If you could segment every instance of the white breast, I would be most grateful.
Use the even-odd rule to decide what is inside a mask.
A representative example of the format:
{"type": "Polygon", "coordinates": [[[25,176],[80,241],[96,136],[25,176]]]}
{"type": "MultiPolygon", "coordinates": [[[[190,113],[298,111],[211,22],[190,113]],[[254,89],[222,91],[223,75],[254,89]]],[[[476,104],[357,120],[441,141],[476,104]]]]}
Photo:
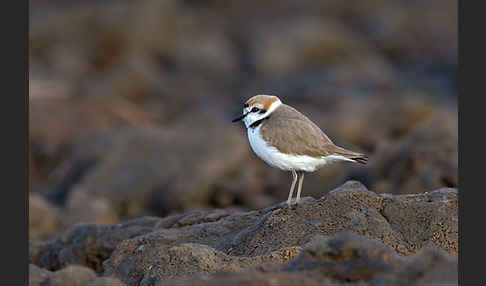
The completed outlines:
{"type": "Polygon", "coordinates": [[[334,155],[318,158],[311,157],[306,155],[290,155],[279,152],[276,148],[267,144],[260,135],[260,125],[256,128],[249,128],[247,129],[249,141],[252,148],[256,155],[268,164],[286,171],[295,170],[300,170],[308,172],[313,172],[323,165],[337,161],[353,161],[342,156],[334,155]]]}

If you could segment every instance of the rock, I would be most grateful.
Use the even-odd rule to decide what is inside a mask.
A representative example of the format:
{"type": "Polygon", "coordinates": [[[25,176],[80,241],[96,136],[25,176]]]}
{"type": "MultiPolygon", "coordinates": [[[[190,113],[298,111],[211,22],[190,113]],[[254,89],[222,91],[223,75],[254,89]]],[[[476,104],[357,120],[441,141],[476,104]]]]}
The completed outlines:
{"type": "Polygon", "coordinates": [[[107,269],[103,275],[111,275],[122,276],[127,279],[125,282],[131,285],[138,283],[144,285],[150,281],[170,280],[171,278],[184,277],[199,273],[211,273],[227,271],[232,272],[240,272],[253,265],[258,265],[264,263],[282,263],[295,257],[301,248],[296,247],[286,248],[264,255],[250,258],[244,257],[236,257],[228,255],[209,246],[193,243],[184,243],[174,246],[170,246],[166,244],[162,244],[156,247],[141,245],[135,249],[129,248],[130,252],[126,248],[121,252],[114,253],[115,261],[121,261],[114,268],[109,264],[106,265],[107,269]],[[135,253],[139,253],[144,256],[132,257],[135,253]]]}
{"type": "Polygon", "coordinates": [[[320,237],[318,240],[314,241],[294,260],[285,265],[284,270],[289,272],[318,270],[319,273],[327,277],[337,280],[353,282],[354,281],[369,281],[376,275],[389,272],[401,265],[401,259],[392,249],[375,240],[368,239],[352,233],[345,232],[334,237],[320,237]]]}
{"type": "Polygon", "coordinates": [[[383,192],[399,194],[424,192],[443,187],[458,187],[458,129],[457,114],[449,112],[437,112],[400,140],[379,146],[377,151],[372,172],[376,180],[372,188],[378,192],[383,192]]]}
{"type": "MultiPolygon", "coordinates": [[[[30,98],[31,107],[29,111],[30,133],[29,141],[31,146],[30,150],[33,164],[37,171],[37,175],[45,178],[41,184],[33,186],[36,191],[44,193],[48,190],[58,187],[64,187],[69,188],[80,180],[84,173],[74,176],[75,182],[66,182],[77,167],[83,171],[90,165],[78,167],[77,165],[83,165],[84,161],[96,161],[99,157],[99,146],[95,146],[91,141],[109,141],[104,138],[99,138],[122,126],[143,125],[151,125],[154,119],[152,113],[143,111],[137,106],[120,97],[78,97],[61,93],[60,95],[54,95],[50,98],[30,98]],[[80,150],[76,147],[81,145],[86,147],[80,150]]],[[[42,88],[34,85],[31,89],[35,91],[42,88]]],[[[45,92],[49,94],[50,90],[43,90],[39,93],[45,92]]],[[[97,145],[107,145],[102,142],[97,145]]]]}
{"type": "Polygon", "coordinates": [[[60,230],[61,222],[60,215],[58,210],[47,202],[45,200],[41,195],[37,194],[31,194],[29,197],[29,239],[42,239],[51,236],[56,232],[60,230]]]}
{"type": "MultiPolygon", "coordinates": [[[[444,189],[425,194],[404,196],[378,195],[368,190],[357,182],[349,182],[318,200],[307,197],[297,209],[289,209],[282,204],[258,211],[244,213],[212,212],[198,212],[170,217],[160,221],[151,233],[126,240],[119,244],[109,259],[104,262],[105,275],[116,277],[130,284],[136,284],[142,281],[156,281],[179,277],[185,277],[191,274],[240,270],[241,257],[249,257],[245,267],[261,264],[269,256],[276,258],[265,261],[284,263],[286,259],[281,260],[279,251],[295,249],[289,253],[298,253],[298,247],[305,247],[324,236],[329,237],[344,231],[350,231],[379,241],[399,255],[409,255],[421,248],[430,244],[436,245],[453,255],[457,255],[457,191],[453,189],[444,189]]],[[[388,265],[383,271],[389,271],[390,259],[386,259],[388,265]]],[[[369,265],[369,261],[362,264],[369,265]]]]}
{"type": "Polygon", "coordinates": [[[375,10],[368,13],[364,13],[361,15],[369,19],[369,28],[375,31],[374,37],[380,48],[400,62],[416,63],[420,58],[421,64],[438,65],[455,65],[457,62],[457,46],[448,44],[452,42],[457,42],[457,28],[453,23],[457,21],[457,15],[454,11],[455,1],[431,1],[426,3],[422,2],[411,5],[404,5],[403,2],[391,2],[384,5],[377,5],[375,10]],[[414,15],[417,20],[413,21],[406,15],[414,15]],[[432,18],[437,19],[443,19],[443,21],[428,21],[432,18]],[[412,46],[410,41],[414,41],[412,46]]]}
{"type": "Polygon", "coordinates": [[[109,199],[91,194],[79,187],[74,187],[70,194],[64,210],[63,224],[68,227],[80,223],[87,223],[85,222],[104,224],[117,224],[120,220],[113,204],[109,199]]]}
{"type": "MultiPolygon", "coordinates": [[[[283,264],[254,267],[244,272],[234,273],[229,272],[206,275],[198,274],[189,278],[172,280],[171,285],[273,285],[351,285],[413,285],[457,285],[457,261],[439,249],[427,247],[408,257],[400,257],[390,248],[375,240],[347,232],[329,237],[323,236],[308,245],[295,259],[283,264]]],[[[166,285],[160,281],[154,285],[166,285]]]]}
{"type": "Polygon", "coordinates": [[[125,284],[119,280],[114,278],[106,277],[99,277],[101,278],[97,278],[87,283],[85,286],[124,286],[125,284]]]}
{"type": "Polygon", "coordinates": [[[414,285],[418,286],[433,285],[458,285],[458,261],[439,248],[432,246],[427,246],[407,258],[404,263],[390,273],[378,276],[374,285],[414,285]]]}
{"type": "MultiPolygon", "coordinates": [[[[150,232],[153,229],[144,225],[151,219],[146,217],[145,219],[128,222],[124,224],[110,226],[91,223],[77,225],[69,229],[57,238],[42,242],[31,240],[29,244],[29,263],[35,264],[43,268],[50,270],[58,270],[68,265],[75,264],[87,266],[99,272],[103,270],[101,263],[108,258],[118,243],[126,239],[150,232]]],[[[149,226],[152,223],[148,222],[149,226]]]]}
{"type": "Polygon", "coordinates": [[[145,214],[159,215],[163,216],[174,210],[181,211],[209,204],[214,191],[213,187],[217,182],[238,169],[242,161],[246,159],[249,152],[246,141],[235,128],[223,119],[210,113],[210,109],[193,113],[192,118],[182,120],[170,128],[156,128],[128,129],[119,133],[114,143],[109,149],[107,154],[86,176],[78,187],[92,196],[105,198],[110,201],[121,220],[145,214]],[[194,131],[185,132],[189,128],[194,131]]]}
{"type": "MultiPolygon", "coordinates": [[[[389,223],[391,216],[383,216],[383,210],[387,209],[389,202],[386,196],[379,196],[369,191],[357,182],[348,182],[339,188],[332,191],[326,196],[316,201],[310,201],[306,207],[299,208],[295,211],[288,209],[278,209],[263,216],[258,223],[241,232],[231,243],[232,253],[239,255],[258,255],[284,246],[297,245],[301,239],[305,239],[305,234],[318,233],[329,235],[341,231],[348,230],[382,240],[385,244],[391,246],[401,254],[409,254],[417,247],[421,247],[408,242],[408,237],[414,235],[423,235],[430,239],[439,233],[443,234],[451,232],[453,236],[457,237],[457,222],[449,216],[452,212],[457,215],[457,194],[455,190],[446,191],[448,199],[444,199],[436,191],[421,199],[433,202],[426,206],[426,210],[438,215],[437,219],[448,222],[451,228],[436,228],[430,233],[428,224],[435,225],[431,218],[422,217],[420,213],[408,213],[408,217],[402,218],[407,221],[413,221],[422,220],[423,224],[420,229],[410,229],[404,226],[400,227],[389,223]],[[447,209],[448,216],[435,212],[439,205],[447,209]]],[[[440,241],[441,245],[445,247],[452,243],[451,252],[457,254],[457,239],[440,241]]],[[[400,202],[406,200],[406,197],[393,197],[393,202],[400,202]]],[[[393,216],[400,217],[403,213],[394,212],[393,216]]]]}
{"type": "MultiPolygon", "coordinates": [[[[259,271],[247,271],[240,273],[218,273],[210,275],[198,275],[194,277],[183,279],[175,279],[170,282],[170,285],[179,286],[193,285],[218,286],[230,285],[243,286],[248,285],[269,286],[274,285],[291,286],[298,285],[309,286],[330,285],[332,286],[337,285],[326,279],[311,277],[297,273],[281,272],[267,273],[259,271]]],[[[160,281],[153,284],[156,286],[168,285],[166,281],[160,281]]]]}
{"type": "Polygon", "coordinates": [[[55,272],[54,271],[50,281],[50,285],[55,286],[83,286],[96,278],[96,273],[91,269],[86,267],[70,265],[60,270],[55,272]]]}
{"type": "Polygon", "coordinates": [[[414,196],[408,195],[396,196],[389,201],[385,195],[385,205],[381,213],[385,217],[392,228],[399,230],[403,240],[407,242],[407,246],[411,249],[417,249],[423,247],[425,240],[441,246],[445,250],[454,255],[457,255],[458,249],[458,213],[457,190],[449,188],[443,188],[432,192],[428,192],[414,196]]]}
{"type": "MultiPolygon", "coordinates": [[[[354,33],[339,22],[330,20],[324,21],[322,17],[297,17],[297,19],[282,19],[273,23],[260,28],[252,40],[256,57],[256,69],[268,77],[288,75],[326,67],[329,74],[329,79],[336,85],[357,82],[372,82],[378,85],[389,85],[394,79],[395,70],[378,54],[373,52],[366,40],[360,39],[360,35],[354,33]]],[[[326,74],[321,74],[325,78],[326,74]]]]}
{"type": "Polygon", "coordinates": [[[93,270],[89,268],[75,265],[71,265],[57,271],[53,272],[40,268],[33,264],[29,264],[29,285],[32,286],[104,286],[121,286],[126,285],[117,279],[105,277],[97,277],[93,270]]]}
{"type": "MultiPolygon", "coordinates": [[[[413,278],[403,259],[426,248],[436,249],[443,254],[413,258],[422,262],[428,270],[437,256],[438,262],[447,255],[452,262],[457,254],[458,242],[458,214],[457,189],[444,188],[423,194],[401,195],[377,194],[368,190],[359,182],[350,181],[317,200],[310,197],[303,198],[302,202],[297,208],[289,208],[283,203],[250,212],[227,210],[196,211],[172,215],[164,218],[146,217],[115,225],[79,224],[55,239],[43,242],[31,241],[29,250],[30,262],[50,270],[58,270],[69,265],[77,264],[89,267],[105,277],[116,278],[130,285],[152,285],[156,283],[197,279],[198,275],[212,275],[218,273],[234,273],[256,271],[299,273],[303,271],[315,271],[319,279],[310,278],[309,283],[330,279],[334,281],[419,281],[419,277],[413,278]]],[[[271,281],[272,274],[251,274],[248,279],[271,281]]],[[[439,274],[443,267],[454,267],[449,263],[440,262],[438,268],[439,274]]],[[[435,280],[437,276],[431,272],[430,279],[435,280]]],[[[288,274],[277,274],[283,279],[288,274]]]]}
{"type": "Polygon", "coordinates": [[[50,277],[52,276],[52,272],[49,271],[41,268],[33,264],[29,264],[29,271],[28,269],[29,277],[29,286],[38,286],[45,285],[47,281],[49,281],[50,277]]]}

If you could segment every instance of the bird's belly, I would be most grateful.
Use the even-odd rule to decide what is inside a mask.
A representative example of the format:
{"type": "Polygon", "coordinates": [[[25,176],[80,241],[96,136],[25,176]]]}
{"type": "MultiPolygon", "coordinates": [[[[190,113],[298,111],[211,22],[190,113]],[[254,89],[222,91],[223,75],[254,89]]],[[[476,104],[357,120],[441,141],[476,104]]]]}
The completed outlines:
{"type": "Polygon", "coordinates": [[[250,146],[257,156],[271,166],[287,171],[294,170],[299,170],[309,172],[315,171],[322,165],[326,164],[326,160],[323,158],[316,158],[305,155],[291,155],[282,153],[276,148],[267,144],[260,135],[259,127],[255,128],[248,128],[248,135],[250,146]]]}

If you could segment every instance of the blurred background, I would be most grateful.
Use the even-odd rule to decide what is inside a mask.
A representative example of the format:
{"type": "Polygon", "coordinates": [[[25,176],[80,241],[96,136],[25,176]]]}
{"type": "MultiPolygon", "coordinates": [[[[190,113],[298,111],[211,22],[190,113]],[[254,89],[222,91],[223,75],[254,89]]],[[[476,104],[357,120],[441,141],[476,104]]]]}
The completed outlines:
{"type": "Polygon", "coordinates": [[[348,179],[359,180],[374,192],[399,194],[428,192],[441,187],[458,187],[457,52],[457,1],[447,0],[280,1],[188,0],[102,0],[30,0],[29,58],[30,158],[30,237],[44,239],[78,222],[115,223],[144,215],[161,216],[197,209],[226,208],[246,210],[266,207],[286,200],[291,180],[290,174],[268,166],[251,151],[243,124],[232,124],[231,119],[241,114],[244,101],[255,94],[273,94],[310,117],[340,146],[370,154],[370,163],[365,166],[344,163],[332,165],[305,177],[303,195],[319,198],[348,179]]]}

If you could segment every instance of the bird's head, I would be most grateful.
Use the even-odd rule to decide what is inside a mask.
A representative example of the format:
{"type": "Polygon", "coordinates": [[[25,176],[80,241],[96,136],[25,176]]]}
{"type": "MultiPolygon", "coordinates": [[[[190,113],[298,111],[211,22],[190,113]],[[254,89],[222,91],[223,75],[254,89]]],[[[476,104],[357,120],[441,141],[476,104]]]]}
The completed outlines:
{"type": "Polygon", "coordinates": [[[243,108],[243,114],[239,117],[234,119],[233,122],[243,120],[247,128],[253,123],[270,115],[278,106],[282,104],[280,100],[277,96],[267,95],[256,95],[246,101],[243,108]]]}

